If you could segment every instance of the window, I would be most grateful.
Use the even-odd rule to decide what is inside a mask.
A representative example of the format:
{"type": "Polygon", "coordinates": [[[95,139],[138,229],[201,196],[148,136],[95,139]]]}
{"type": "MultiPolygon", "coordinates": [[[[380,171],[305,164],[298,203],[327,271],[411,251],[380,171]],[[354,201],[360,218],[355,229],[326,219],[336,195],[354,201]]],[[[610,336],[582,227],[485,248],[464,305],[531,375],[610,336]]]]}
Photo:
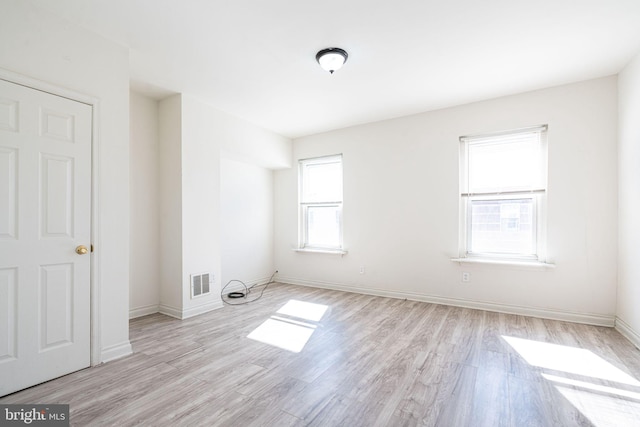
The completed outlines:
{"type": "Polygon", "coordinates": [[[324,157],[302,160],[300,162],[300,248],[336,251],[342,251],[342,154],[324,157]]]}
{"type": "Polygon", "coordinates": [[[546,182],[546,125],[537,127],[485,135],[461,137],[460,164],[461,210],[460,257],[477,256],[528,259],[544,261],[546,182]]]}

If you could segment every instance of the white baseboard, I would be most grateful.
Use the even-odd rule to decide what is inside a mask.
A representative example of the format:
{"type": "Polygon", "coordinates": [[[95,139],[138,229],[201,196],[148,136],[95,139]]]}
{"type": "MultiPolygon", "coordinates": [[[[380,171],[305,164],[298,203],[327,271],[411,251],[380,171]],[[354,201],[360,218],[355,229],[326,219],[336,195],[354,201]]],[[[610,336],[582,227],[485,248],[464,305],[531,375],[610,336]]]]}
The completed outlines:
{"type": "Polygon", "coordinates": [[[182,319],[182,310],[174,307],[162,304],[160,304],[158,310],[159,313],[172,317],[179,319],[182,319]]]}
{"type": "Polygon", "coordinates": [[[131,345],[129,341],[125,341],[125,342],[103,348],[101,352],[101,362],[104,363],[127,356],[133,353],[131,345]]]}
{"type": "Polygon", "coordinates": [[[132,319],[152,314],[160,312],[160,305],[158,304],[149,305],[130,309],[129,314],[129,319],[132,319]]]}
{"type": "Polygon", "coordinates": [[[527,316],[600,326],[613,327],[615,323],[615,316],[595,314],[569,312],[556,310],[479,301],[444,297],[407,292],[382,290],[341,284],[278,276],[278,282],[304,286],[336,290],[370,295],[412,300],[445,305],[527,316]]]}
{"type": "Polygon", "coordinates": [[[182,312],[182,319],[186,319],[192,317],[212,311],[223,307],[223,304],[221,300],[219,300],[181,310],[182,312]]]}
{"type": "Polygon", "coordinates": [[[212,311],[223,307],[223,304],[221,300],[214,301],[193,307],[185,309],[180,309],[173,307],[161,304],[158,311],[159,313],[163,314],[182,320],[212,311]]]}
{"type": "Polygon", "coordinates": [[[616,317],[615,322],[615,329],[632,343],[636,346],[636,348],[640,349],[640,334],[636,331],[628,324],[624,321],[618,317],[616,317]]]}

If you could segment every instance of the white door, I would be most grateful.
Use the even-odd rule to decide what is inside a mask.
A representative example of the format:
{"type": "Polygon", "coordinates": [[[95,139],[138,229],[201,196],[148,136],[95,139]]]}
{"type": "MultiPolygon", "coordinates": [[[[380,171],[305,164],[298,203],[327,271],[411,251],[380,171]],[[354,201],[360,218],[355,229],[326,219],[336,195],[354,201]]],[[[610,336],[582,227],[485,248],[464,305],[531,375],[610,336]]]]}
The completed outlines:
{"type": "Polygon", "coordinates": [[[5,81],[0,79],[0,396],[43,382],[86,367],[90,365],[90,318],[91,158],[92,106],[5,81]],[[81,254],[83,246],[89,249],[89,253],[81,254]]]}

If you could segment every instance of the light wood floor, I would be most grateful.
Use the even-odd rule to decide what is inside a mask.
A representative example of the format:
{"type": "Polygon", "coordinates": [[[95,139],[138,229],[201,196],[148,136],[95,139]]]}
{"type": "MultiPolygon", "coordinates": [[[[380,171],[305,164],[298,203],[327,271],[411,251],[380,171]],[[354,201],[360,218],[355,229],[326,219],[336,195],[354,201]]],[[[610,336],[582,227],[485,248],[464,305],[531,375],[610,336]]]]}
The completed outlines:
{"type": "Polygon", "coordinates": [[[613,329],[326,290],[276,284],[269,287],[261,300],[248,305],[229,307],[183,321],[157,314],[133,320],[130,326],[134,355],[78,372],[0,399],[0,403],[70,403],[72,425],[227,426],[425,426],[640,426],[640,352],[613,329]],[[276,327],[275,339],[292,338],[299,333],[312,333],[303,349],[297,353],[247,338],[271,326],[276,327]],[[313,320],[315,306],[305,306],[302,313],[277,313],[290,299],[328,307],[320,321],[313,320]],[[278,334],[277,327],[289,328],[278,334]]]}

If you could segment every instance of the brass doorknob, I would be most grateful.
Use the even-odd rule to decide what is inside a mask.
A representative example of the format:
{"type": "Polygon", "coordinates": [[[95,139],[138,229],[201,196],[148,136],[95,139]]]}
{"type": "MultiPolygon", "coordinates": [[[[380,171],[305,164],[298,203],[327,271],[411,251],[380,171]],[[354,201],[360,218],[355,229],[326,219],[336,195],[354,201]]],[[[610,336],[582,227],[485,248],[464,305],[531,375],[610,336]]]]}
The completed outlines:
{"type": "Polygon", "coordinates": [[[77,254],[82,255],[87,254],[88,252],[88,248],[83,245],[78,245],[75,250],[77,254]]]}

